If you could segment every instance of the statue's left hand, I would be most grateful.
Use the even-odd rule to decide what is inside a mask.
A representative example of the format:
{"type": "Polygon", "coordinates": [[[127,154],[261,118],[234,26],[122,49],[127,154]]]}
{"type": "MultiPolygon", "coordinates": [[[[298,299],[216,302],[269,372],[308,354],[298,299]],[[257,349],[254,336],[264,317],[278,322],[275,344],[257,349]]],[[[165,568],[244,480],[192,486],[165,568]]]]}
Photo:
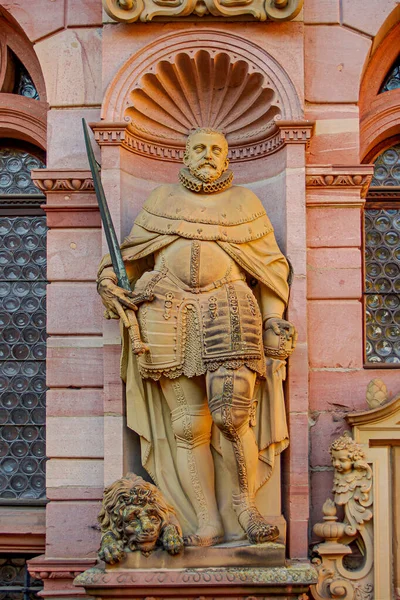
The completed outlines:
{"type": "Polygon", "coordinates": [[[264,344],[268,345],[266,340],[268,331],[271,330],[278,336],[284,336],[289,343],[290,341],[293,349],[294,349],[296,345],[298,335],[296,330],[293,324],[281,318],[271,317],[265,321],[264,326],[264,330],[263,334],[264,340],[264,344]]]}

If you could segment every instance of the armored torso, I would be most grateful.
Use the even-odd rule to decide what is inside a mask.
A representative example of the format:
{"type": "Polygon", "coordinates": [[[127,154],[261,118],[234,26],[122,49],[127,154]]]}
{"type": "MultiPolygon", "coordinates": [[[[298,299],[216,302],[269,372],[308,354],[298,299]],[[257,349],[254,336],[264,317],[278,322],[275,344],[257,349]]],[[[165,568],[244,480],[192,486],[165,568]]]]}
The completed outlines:
{"type": "Polygon", "coordinates": [[[244,364],[261,375],[265,374],[262,347],[262,324],[260,312],[255,297],[247,284],[244,272],[216,242],[180,238],[156,254],[155,269],[144,274],[135,285],[135,291],[140,292],[147,290],[153,293],[153,300],[140,305],[138,316],[142,338],[150,350],[138,358],[142,377],[157,379],[161,376],[174,377],[184,374],[189,377],[201,375],[222,365],[234,369],[244,364]]]}

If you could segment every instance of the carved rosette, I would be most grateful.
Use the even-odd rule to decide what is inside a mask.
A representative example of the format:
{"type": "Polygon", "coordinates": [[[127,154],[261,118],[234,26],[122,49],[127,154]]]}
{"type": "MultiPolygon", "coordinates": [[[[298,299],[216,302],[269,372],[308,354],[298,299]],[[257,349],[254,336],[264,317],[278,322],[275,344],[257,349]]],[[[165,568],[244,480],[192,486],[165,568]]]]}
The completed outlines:
{"type": "Polygon", "coordinates": [[[186,17],[190,15],[201,17],[208,15],[215,17],[229,18],[248,15],[259,21],[271,20],[278,21],[288,21],[294,19],[300,11],[303,5],[303,0],[103,0],[103,5],[106,12],[112,19],[126,23],[131,23],[137,21],[147,22],[156,17],[163,20],[173,17],[186,17]]]}

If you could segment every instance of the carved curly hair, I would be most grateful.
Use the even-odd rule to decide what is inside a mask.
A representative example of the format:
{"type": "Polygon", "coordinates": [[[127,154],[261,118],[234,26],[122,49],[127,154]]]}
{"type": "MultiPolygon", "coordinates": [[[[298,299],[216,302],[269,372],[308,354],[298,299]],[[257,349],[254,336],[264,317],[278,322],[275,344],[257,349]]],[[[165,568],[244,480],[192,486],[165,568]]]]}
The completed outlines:
{"type": "Polygon", "coordinates": [[[344,434],[332,443],[329,451],[331,456],[334,451],[347,450],[349,455],[350,460],[354,462],[364,461],[366,458],[366,456],[360,445],[355,442],[351,437],[347,430],[344,434]]]}
{"type": "Polygon", "coordinates": [[[142,506],[151,505],[156,511],[161,520],[160,531],[172,521],[177,526],[176,513],[172,506],[168,505],[163,498],[160,491],[152,484],[146,482],[139,476],[129,472],[126,476],[120,479],[105,489],[103,497],[102,508],[98,516],[98,520],[100,524],[102,533],[112,532],[117,539],[123,539],[123,512],[127,506],[142,506]]]}

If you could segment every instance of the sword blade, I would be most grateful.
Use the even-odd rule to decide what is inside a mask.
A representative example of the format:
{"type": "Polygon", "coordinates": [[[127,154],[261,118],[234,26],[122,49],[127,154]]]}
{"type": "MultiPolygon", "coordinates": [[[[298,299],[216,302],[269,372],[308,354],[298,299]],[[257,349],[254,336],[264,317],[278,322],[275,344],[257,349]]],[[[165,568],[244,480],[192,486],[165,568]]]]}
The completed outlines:
{"type": "Polygon", "coordinates": [[[114,271],[117,277],[119,287],[131,291],[131,289],[117,238],[109,209],[100,177],[100,173],[89,136],[89,130],[85,119],[82,117],[82,122],[86,147],[88,159],[93,180],[94,186],[107,243],[114,271]]]}

